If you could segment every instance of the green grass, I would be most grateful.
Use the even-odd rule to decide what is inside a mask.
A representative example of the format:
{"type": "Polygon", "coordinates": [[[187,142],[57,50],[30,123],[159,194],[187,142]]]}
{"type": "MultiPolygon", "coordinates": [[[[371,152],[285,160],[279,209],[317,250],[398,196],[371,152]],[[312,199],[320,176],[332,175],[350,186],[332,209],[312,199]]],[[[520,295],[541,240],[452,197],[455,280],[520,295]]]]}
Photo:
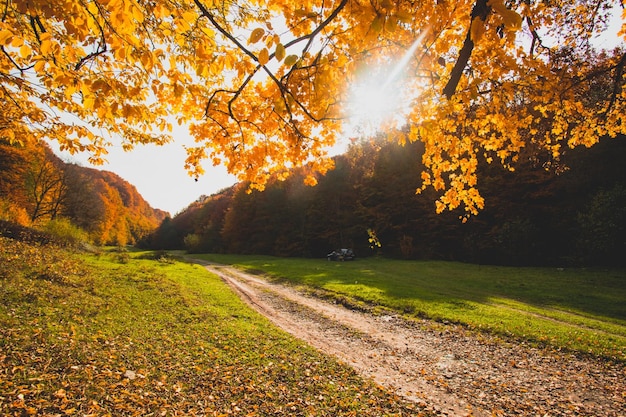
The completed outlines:
{"type": "Polygon", "coordinates": [[[356,416],[417,415],[420,411],[371,383],[361,379],[349,368],[325,356],[276,328],[267,320],[247,307],[216,277],[199,266],[164,258],[153,260],[148,252],[108,252],[76,255],[57,248],[34,246],[0,237],[0,415],[13,416],[40,415],[120,416],[141,415],[176,416],[200,415],[215,416],[356,416]]]}
{"type": "Polygon", "coordinates": [[[572,269],[483,266],[449,262],[421,261],[401,261],[377,258],[362,259],[352,262],[329,262],[325,260],[222,255],[193,255],[205,259],[234,265],[253,271],[262,271],[272,277],[308,288],[324,296],[329,296],[357,307],[394,310],[410,316],[463,324],[468,327],[538,344],[619,360],[626,361],[626,271],[622,269],[572,269]]]}

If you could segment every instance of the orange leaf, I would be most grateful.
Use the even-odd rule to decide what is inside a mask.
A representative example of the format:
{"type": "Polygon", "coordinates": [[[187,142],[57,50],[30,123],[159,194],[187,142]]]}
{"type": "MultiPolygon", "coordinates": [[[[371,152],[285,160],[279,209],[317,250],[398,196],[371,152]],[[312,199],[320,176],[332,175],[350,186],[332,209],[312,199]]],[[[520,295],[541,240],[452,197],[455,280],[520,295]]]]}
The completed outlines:
{"type": "Polygon", "coordinates": [[[285,50],[284,46],[280,43],[278,43],[276,47],[275,54],[276,59],[280,62],[281,61],[284,59],[285,55],[285,50]]]}
{"type": "Polygon", "coordinates": [[[265,33],[265,30],[262,28],[257,28],[252,31],[252,32],[249,38],[248,43],[249,44],[253,44],[261,40],[265,33]]]}
{"type": "Polygon", "coordinates": [[[258,58],[258,62],[262,65],[266,65],[269,60],[269,52],[267,48],[264,48],[264,49],[260,51],[258,58]]]}

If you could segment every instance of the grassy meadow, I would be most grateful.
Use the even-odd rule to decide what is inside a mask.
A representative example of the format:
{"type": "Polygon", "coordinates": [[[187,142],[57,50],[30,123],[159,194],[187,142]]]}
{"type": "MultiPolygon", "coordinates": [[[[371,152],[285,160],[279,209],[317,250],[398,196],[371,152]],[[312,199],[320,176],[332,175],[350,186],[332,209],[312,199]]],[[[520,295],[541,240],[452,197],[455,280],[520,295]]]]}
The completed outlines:
{"type": "Polygon", "coordinates": [[[487,331],[518,340],[622,361],[626,361],[626,269],[573,269],[504,267],[433,261],[401,261],[378,258],[359,259],[353,262],[330,262],[318,259],[296,259],[253,256],[217,255],[193,255],[206,260],[235,265],[243,269],[267,275],[274,279],[288,282],[358,308],[367,308],[376,311],[392,310],[412,317],[432,319],[435,323],[448,322],[457,323],[479,331],[487,331]]]}
{"type": "Polygon", "coordinates": [[[323,355],[274,327],[270,322],[243,304],[218,278],[199,266],[144,252],[106,251],[96,254],[74,254],[54,247],[33,245],[0,237],[0,416],[60,416],[64,415],[95,416],[389,416],[421,415],[420,410],[359,377],[349,368],[323,355]]]}

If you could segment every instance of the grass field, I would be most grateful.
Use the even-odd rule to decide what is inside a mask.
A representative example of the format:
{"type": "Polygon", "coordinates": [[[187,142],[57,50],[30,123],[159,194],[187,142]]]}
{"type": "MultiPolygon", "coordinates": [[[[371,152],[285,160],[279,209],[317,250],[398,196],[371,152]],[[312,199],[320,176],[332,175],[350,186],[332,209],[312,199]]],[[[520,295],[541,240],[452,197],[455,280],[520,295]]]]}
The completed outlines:
{"type": "Polygon", "coordinates": [[[274,327],[267,320],[248,308],[217,278],[198,266],[165,258],[149,259],[148,253],[109,252],[75,255],[56,248],[34,246],[0,237],[0,415],[7,416],[232,416],[393,416],[420,415],[420,410],[359,377],[350,369],[323,355],[274,327]]]}
{"type": "Polygon", "coordinates": [[[353,262],[329,262],[325,260],[223,255],[193,255],[207,260],[236,265],[244,269],[267,274],[275,279],[287,281],[348,304],[376,309],[390,309],[410,316],[463,324],[472,329],[483,330],[534,343],[626,361],[626,269],[569,269],[484,266],[447,262],[423,261],[401,261],[377,258],[360,259],[353,262]]]}

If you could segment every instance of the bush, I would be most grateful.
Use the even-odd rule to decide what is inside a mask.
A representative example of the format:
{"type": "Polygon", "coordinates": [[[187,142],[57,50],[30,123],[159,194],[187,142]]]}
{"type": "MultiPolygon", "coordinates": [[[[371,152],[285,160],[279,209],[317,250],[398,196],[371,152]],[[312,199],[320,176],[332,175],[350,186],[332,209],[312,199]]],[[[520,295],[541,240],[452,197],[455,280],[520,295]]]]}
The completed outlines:
{"type": "Polygon", "coordinates": [[[184,243],[185,247],[189,253],[199,253],[200,251],[201,241],[201,237],[197,234],[189,234],[184,237],[184,243]]]}
{"type": "Polygon", "coordinates": [[[86,232],[81,229],[70,222],[69,220],[61,218],[49,221],[44,227],[44,231],[48,233],[57,241],[62,244],[70,246],[76,246],[88,240],[88,236],[86,232]]]}
{"type": "Polygon", "coordinates": [[[137,257],[140,259],[145,259],[157,261],[164,264],[172,264],[176,263],[176,258],[166,251],[164,250],[159,250],[151,252],[147,252],[137,257]]]}

